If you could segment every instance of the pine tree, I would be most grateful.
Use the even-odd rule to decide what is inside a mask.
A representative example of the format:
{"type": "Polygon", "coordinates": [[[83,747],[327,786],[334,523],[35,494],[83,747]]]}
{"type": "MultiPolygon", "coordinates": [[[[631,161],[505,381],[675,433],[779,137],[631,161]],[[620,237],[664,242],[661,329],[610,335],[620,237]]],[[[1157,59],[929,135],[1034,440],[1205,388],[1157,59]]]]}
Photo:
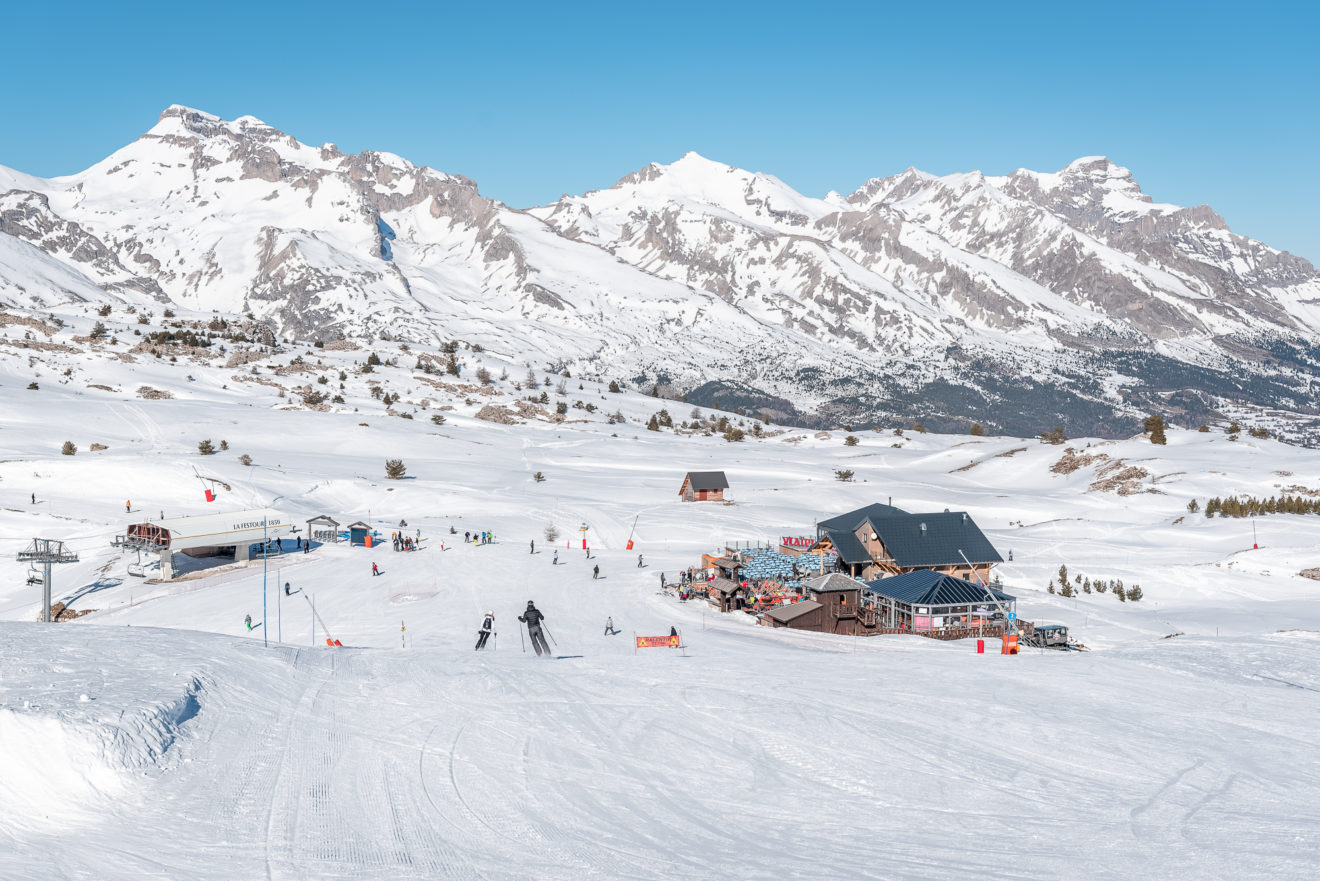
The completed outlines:
{"type": "Polygon", "coordinates": [[[657,415],[653,414],[650,418],[646,428],[651,431],[659,431],[660,427],[658,421],[657,415]]]}
{"type": "Polygon", "coordinates": [[[66,440],[63,444],[61,450],[62,455],[68,456],[72,456],[76,454],[78,447],[71,441],[66,440]]]}
{"type": "Polygon", "coordinates": [[[969,434],[973,436],[984,436],[985,432],[984,428],[978,423],[974,423],[969,430],[969,434]]]}
{"type": "Polygon", "coordinates": [[[1166,427],[1162,416],[1157,413],[1148,417],[1145,421],[1144,426],[1144,430],[1150,437],[1151,443],[1159,445],[1163,445],[1167,444],[1165,432],[1166,427]]]}
{"type": "Polygon", "coordinates": [[[199,455],[208,456],[214,454],[214,448],[210,439],[205,439],[199,443],[198,445],[199,455]]]}
{"type": "Polygon", "coordinates": [[[392,480],[396,480],[400,479],[406,475],[406,467],[403,461],[399,459],[391,459],[386,460],[385,467],[387,477],[392,480]]]}

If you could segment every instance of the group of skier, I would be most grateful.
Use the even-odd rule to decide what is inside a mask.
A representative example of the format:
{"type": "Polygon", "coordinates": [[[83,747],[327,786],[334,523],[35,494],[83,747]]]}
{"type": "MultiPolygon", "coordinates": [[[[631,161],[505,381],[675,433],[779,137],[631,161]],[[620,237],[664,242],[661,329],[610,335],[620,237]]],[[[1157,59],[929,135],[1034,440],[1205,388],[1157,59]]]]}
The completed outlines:
{"type": "Polygon", "coordinates": [[[412,551],[420,549],[420,530],[418,530],[416,537],[407,537],[398,532],[392,533],[393,548],[395,552],[406,551],[412,551]]]}
{"type": "Polygon", "coordinates": [[[486,544],[490,543],[494,541],[494,536],[493,532],[487,531],[477,532],[465,531],[464,536],[465,543],[469,541],[475,545],[486,544]]]}

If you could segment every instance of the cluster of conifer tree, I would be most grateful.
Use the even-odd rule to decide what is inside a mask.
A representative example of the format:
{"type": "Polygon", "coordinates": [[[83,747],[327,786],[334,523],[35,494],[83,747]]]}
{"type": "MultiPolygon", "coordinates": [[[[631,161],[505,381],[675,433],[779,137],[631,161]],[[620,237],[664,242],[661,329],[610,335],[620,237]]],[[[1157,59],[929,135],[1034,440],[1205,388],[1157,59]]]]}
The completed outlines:
{"type": "Polygon", "coordinates": [[[1047,588],[1048,593],[1069,597],[1075,596],[1079,593],[1091,594],[1092,592],[1101,593],[1111,592],[1120,602],[1139,601],[1144,595],[1140,586],[1135,584],[1127,588],[1121,579],[1093,579],[1078,573],[1070,580],[1067,566],[1062,564],[1058,573],[1058,587],[1052,578],[1047,588]]]}
{"type": "MultiPolygon", "coordinates": [[[[1238,517],[1261,516],[1268,514],[1320,514],[1320,499],[1289,495],[1284,495],[1262,499],[1251,497],[1229,497],[1225,498],[1215,497],[1207,501],[1204,506],[1205,516],[1238,517]]],[[[1188,506],[1188,510],[1194,513],[1200,506],[1194,499],[1188,506]]]]}

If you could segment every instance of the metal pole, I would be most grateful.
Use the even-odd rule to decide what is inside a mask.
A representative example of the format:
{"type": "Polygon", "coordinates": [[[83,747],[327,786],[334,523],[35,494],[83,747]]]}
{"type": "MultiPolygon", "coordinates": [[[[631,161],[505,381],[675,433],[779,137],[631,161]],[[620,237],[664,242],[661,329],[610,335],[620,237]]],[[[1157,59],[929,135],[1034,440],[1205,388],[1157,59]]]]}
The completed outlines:
{"type": "Polygon", "coordinates": [[[268,648],[267,604],[267,566],[268,568],[267,521],[266,517],[263,513],[263,626],[263,645],[268,648]]]}
{"type": "MultiPolygon", "coordinates": [[[[282,643],[282,597],[278,587],[277,588],[277,642],[282,643]]],[[[277,567],[277,586],[280,578],[280,569],[277,567]]]]}
{"type": "Polygon", "coordinates": [[[49,623],[51,619],[52,565],[49,559],[44,562],[43,571],[43,621],[49,623]]]}
{"type": "Polygon", "coordinates": [[[311,644],[314,648],[316,644],[316,633],[315,635],[316,619],[315,604],[314,595],[312,595],[311,600],[312,616],[313,616],[311,624],[311,644]]]}

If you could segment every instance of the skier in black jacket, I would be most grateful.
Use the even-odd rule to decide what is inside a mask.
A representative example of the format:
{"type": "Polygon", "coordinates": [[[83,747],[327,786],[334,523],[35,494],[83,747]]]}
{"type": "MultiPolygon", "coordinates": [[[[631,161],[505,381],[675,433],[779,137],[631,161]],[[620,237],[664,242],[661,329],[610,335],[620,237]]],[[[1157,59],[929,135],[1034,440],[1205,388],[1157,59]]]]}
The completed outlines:
{"type": "Polygon", "coordinates": [[[551,654],[551,652],[543,634],[541,623],[545,617],[534,605],[534,601],[528,601],[526,611],[517,620],[526,623],[528,630],[528,635],[538,656],[551,654]]]}

